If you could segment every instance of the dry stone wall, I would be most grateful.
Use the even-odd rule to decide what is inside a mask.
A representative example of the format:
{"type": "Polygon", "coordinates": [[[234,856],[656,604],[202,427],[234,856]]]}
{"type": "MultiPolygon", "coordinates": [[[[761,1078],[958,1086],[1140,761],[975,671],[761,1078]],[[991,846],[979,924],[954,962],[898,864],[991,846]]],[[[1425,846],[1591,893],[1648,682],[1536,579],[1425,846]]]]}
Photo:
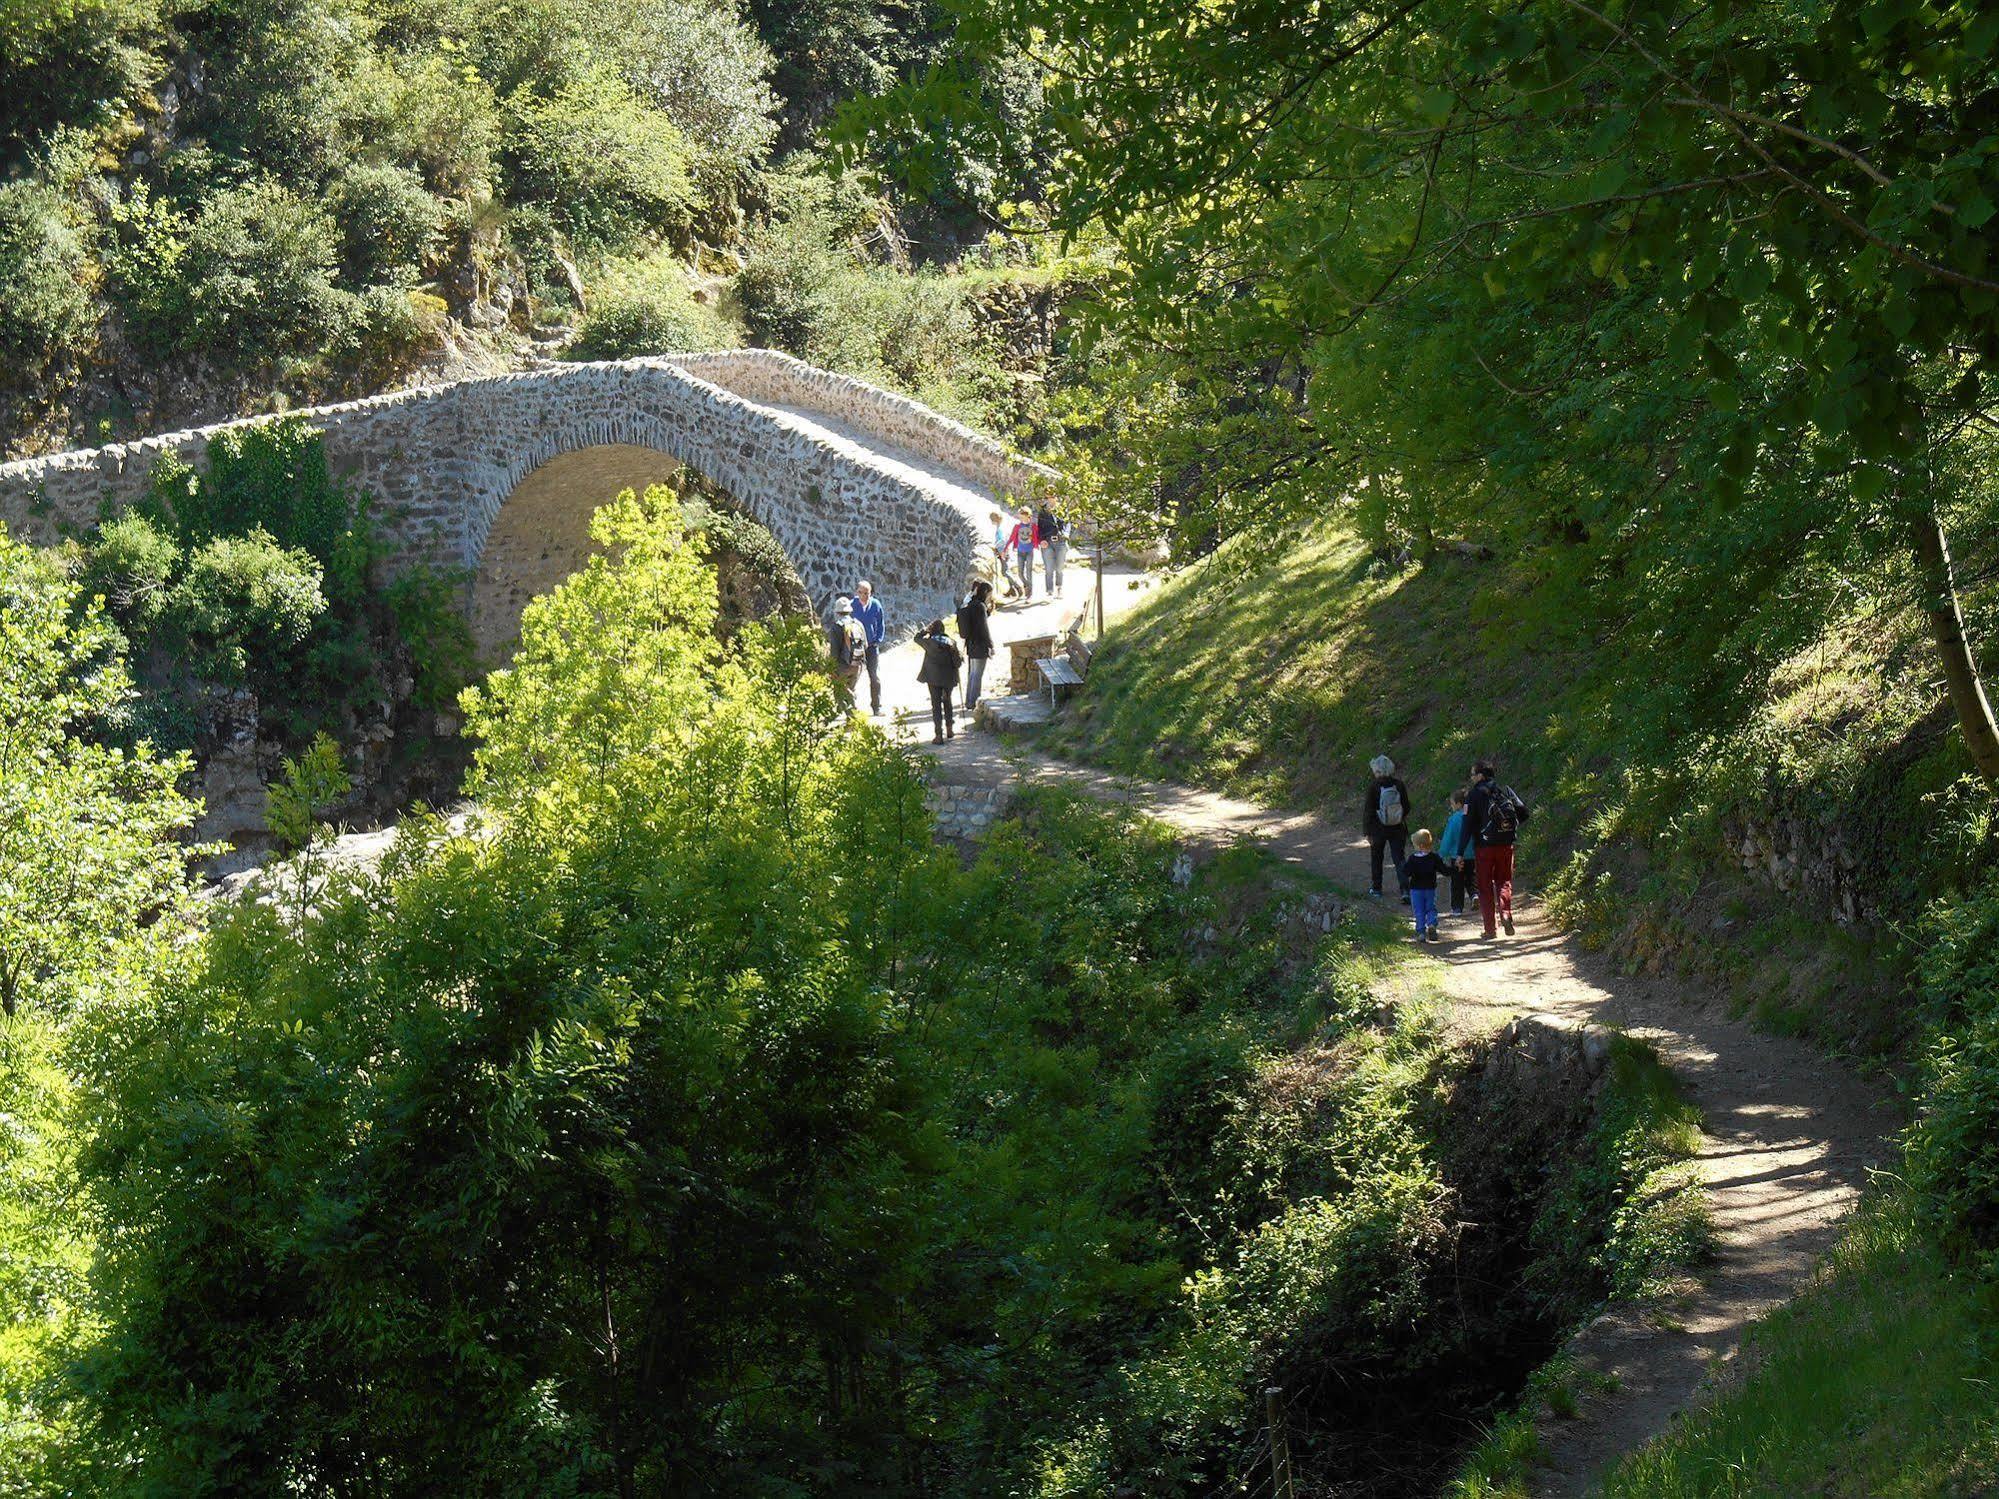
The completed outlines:
{"type": "MultiPolygon", "coordinates": [[[[871,578],[898,626],[946,613],[975,567],[981,519],[966,502],[967,490],[1018,492],[1048,472],[1012,459],[999,444],[901,397],[764,350],[562,366],[381,396],[299,413],[324,432],[330,461],[372,491],[388,513],[401,556],[479,572],[496,518],[525,478],[555,458],[599,445],[633,445],[658,451],[706,476],[775,534],[821,610],[860,576],[871,578]],[[811,411],[950,475],[931,482],[905,461],[871,460],[864,446],[837,442],[787,408],[811,411]]],[[[138,498],[158,457],[170,449],[198,464],[208,439],[230,423],[0,466],[0,523],[44,542],[138,498]]],[[[488,579],[485,595],[518,593],[505,579],[488,579]]],[[[576,504],[595,506],[610,495],[577,495],[576,504]]]]}

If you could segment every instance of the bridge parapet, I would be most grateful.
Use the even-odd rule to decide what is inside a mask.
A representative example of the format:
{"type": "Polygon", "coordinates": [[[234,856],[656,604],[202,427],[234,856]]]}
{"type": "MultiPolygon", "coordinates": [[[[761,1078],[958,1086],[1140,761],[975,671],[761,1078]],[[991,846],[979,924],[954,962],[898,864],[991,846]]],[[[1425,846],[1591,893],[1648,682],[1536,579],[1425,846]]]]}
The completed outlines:
{"type": "Polygon", "coordinates": [[[1057,473],[1048,466],[1012,455],[1003,444],[908,397],[891,392],[855,377],[818,368],[779,350],[743,349],[722,352],[666,356],[670,362],[702,379],[761,404],[800,409],[832,418],[860,433],[924,459],[1001,496],[1026,497],[1052,484],[1057,473]]]}

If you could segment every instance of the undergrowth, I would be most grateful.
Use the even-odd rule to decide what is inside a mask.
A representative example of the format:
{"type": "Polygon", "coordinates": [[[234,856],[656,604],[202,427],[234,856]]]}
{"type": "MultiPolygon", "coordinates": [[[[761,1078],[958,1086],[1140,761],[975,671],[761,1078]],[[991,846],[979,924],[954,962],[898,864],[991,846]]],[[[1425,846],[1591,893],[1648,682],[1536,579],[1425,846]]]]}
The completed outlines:
{"type": "MultiPolygon", "coordinates": [[[[1535,1240],[1545,1248],[1536,1268],[1566,1276],[1587,1275],[1613,1300],[1657,1298],[1668,1293],[1713,1252],[1712,1219],[1694,1160],[1701,1144],[1701,1116],[1653,1051],[1628,1036],[1616,1038],[1590,1129],[1575,1165],[1555,1182],[1534,1225],[1535,1240]]],[[[1544,1457],[1543,1423],[1577,1417],[1584,1396],[1613,1389],[1616,1382],[1561,1352],[1534,1372],[1519,1404],[1498,1416],[1471,1450],[1445,1491],[1447,1499],[1526,1499],[1536,1464],[1544,1457]]]]}

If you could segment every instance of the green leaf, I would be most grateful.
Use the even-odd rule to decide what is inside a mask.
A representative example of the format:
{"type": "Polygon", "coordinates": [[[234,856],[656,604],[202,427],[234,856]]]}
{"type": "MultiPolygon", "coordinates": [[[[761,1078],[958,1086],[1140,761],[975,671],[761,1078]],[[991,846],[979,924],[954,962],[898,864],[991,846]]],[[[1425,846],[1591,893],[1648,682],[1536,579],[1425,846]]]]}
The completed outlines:
{"type": "Polygon", "coordinates": [[[1865,464],[1855,470],[1852,480],[1852,487],[1855,498],[1862,503],[1870,503],[1884,492],[1893,476],[1887,469],[1877,464],[1865,464]]]}

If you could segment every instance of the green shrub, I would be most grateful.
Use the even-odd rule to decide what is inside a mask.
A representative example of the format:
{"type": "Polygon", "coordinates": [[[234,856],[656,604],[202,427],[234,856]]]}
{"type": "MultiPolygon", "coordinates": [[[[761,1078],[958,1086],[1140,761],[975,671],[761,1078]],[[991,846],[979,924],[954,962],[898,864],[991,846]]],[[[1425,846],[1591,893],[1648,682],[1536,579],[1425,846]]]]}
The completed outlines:
{"type": "Polygon", "coordinates": [[[345,336],[357,316],[355,299],[334,286],[337,230],[325,210],[273,181],[261,180],[210,195],[191,218],[168,202],[154,200],[140,187],[113,212],[120,242],[112,260],[114,286],[134,339],[160,353],[200,354],[240,368],[323,351],[345,336]]]}
{"type": "Polygon", "coordinates": [[[341,233],[341,270],[353,285],[385,284],[408,285],[421,279],[437,243],[443,222],[443,206],[426,188],[418,174],[404,167],[378,164],[351,165],[334,183],[329,202],[341,233]]]}
{"type": "Polygon", "coordinates": [[[353,374],[374,383],[386,383],[405,373],[425,350],[433,346],[449,314],[445,303],[434,295],[395,285],[373,285],[358,294],[355,319],[344,344],[345,362],[353,374]]]}
{"type": "Polygon", "coordinates": [[[997,354],[972,312],[962,285],[932,271],[908,275],[878,273],[872,278],[873,302],[871,325],[878,343],[878,360],[894,384],[919,395],[938,394],[940,404],[951,406],[950,393],[997,368],[997,354]]]}
{"type": "Polygon", "coordinates": [[[0,185],[0,384],[12,385],[32,381],[62,363],[72,360],[86,347],[95,329],[96,315],[86,283],[90,270],[91,234],[56,192],[31,180],[0,185]]]}
{"type": "Polygon", "coordinates": [[[694,196],[688,142],[665,117],[643,106],[621,80],[599,71],[576,81],[549,99],[518,92],[509,103],[510,127],[501,157],[514,198],[547,203],[559,226],[577,243],[615,251],[652,232],[685,237],[694,196]]]}
{"type": "Polygon", "coordinates": [[[835,317],[830,288],[857,275],[859,269],[850,256],[825,244],[772,231],[755,239],[748,263],[736,280],[736,289],[752,344],[808,357],[824,343],[835,317]]]}
{"type": "Polygon", "coordinates": [[[250,426],[230,428],[216,434],[207,444],[207,471],[199,474],[176,454],[162,454],[150,474],[146,508],[195,543],[256,528],[266,531],[282,545],[307,550],[321,566],[338,571],[335,583],[345,591],[359,584],[349,568],[340,567],[353,529],[357,500],[332,474],[326,458],[323,435],[300,417],[290,416],[250,426]]]}
{"type": "Polygon", "coordinates": [[[90,539],[80,579],[83,595],[103,597],[107,614],[131,637],[142,641],[152,629],[168,603],[184,561],[181,547],[170,533],[146,515],[132,512],[105,522],[90,539]]]}
{"type": "Polygon", "coordinates": [[[684,270],[668,256],[612,266],[599,280],[570,353],[581,359],[613,359],[675,351],[694,351],[724,347],[731,342],[726,325],[712,309],[696,301],[684,270]]]}
{"type": "Polygon", "coordinates": [[[106,258],[109,288],[129,338],[143,350],[157,354],[171,353],[178,347],[191,312],[188,300],[189,288],[181,267],[189,229],[188,218],[169,199],[154,196],[143,182],[134,184],[128,195],[112,204],[108,215],[114,238],[106,258]]]}
{"type": "Polygon", "coordinates": [[[830,182],[811,176],[809,162],[797,161],[773,180],[774,218],[751,237],[748,262],[734,285],[752,343],[783,349],[812,362],[890,384],[972,420],[979,420],[998,396],[997,351],[972,312],[966,281],[932,272],[907,273],[870,262],[862,250],[892,223],[888,206],[848,181],[830,182]]]}
{"type": "Polygon", "coordinates": [[[753,342],[806,357],[827,356],[841,338],[841,302],[848,300],[863,271],[854,247],[881,219],[886,206],[850,177],[828,180],[813,159],[802,154],[791,157],[766,185],[772,201],[770,220],[751,238],[748,262],[735,284],[753,342]]]}
{"type": "Polygon", "coordinates": [[[0,159],[11,157],[24,146],[63,125],[96,126],[113,115],[143,83],[151,65],[151,51],[162,42],[158,0],[69,0],[65,3],[47,3],[43,0],[4,0],[0,5],[0,120],[0,159]]]}
{"type": "Polygon", "coordinates": [[[1906,1137],[1908,1178],[1919,1206],[1952,1249],[1975,1255],[1999,1270],[1999,880],[1988,878],[1982,887],[1966,895],[1944,898],[1927,911],[1921,925],[1918,965],[1924,996],[1937,1017],[1936,1031],[1925,1060],[1921,1108],[1906,1137]]]}
{"type": "Polygon", "coordinates": [[[233,584],[204,579],[202,617],[176,616],[178,635],[192,639],[203,670],[256,686],[266,726],[300,741],[322,728],[340,730],[355,711],[390,697],[383,683],[409,668],[415,706],[434,709],[448,703],[469,674],[470,638],[456,606],[454,577],[420,565],[406,568],[395,581],[385,581],[389,541],[366,496],[334,478],[327,463],[322,434],[295,416],[220,432],[208,443],[205,473],[170,452],[157,460],[138,513],[189,551],[259,536],[286,557],[305,557],[324,603],[301,638],[280,627],[287,619],[276,560],[259,581],[247,555],[230,554],[233,584]],[[269,642],[267,656],[243,644],[256,638],[269,642]]]}
{"type": "Polygon", "coordinates": [[[571,247],[550,206],[541,202],[511,205],[506,218],[506,242],[519,257],[527,277],[530,294],[537,302],[552,308],[577,308],[582,279],[571,247]]]}
{"type": "Polygon", "coordinates": [[[474,678],[476,659],[470,628],[460,601],[456,578],[426,569],[411,569],[392,581],[385,590],[384,603],[395,634],[407,654],[412,680],[410,702],[419,709],[433,711],[453,706],[461,689],[474,678]]]}
{"type": "Polygon", "coordinates": [[[418,54],[376,54],[361,62],[352,89],[353,131],[373,151],[389,161],[413,163],[430,189],[447,196],[463,196],[492,180],[502,127],[501,112],[491,84],[451,53],[428,51],[418,54]]]}
{"type": "Polygon", "coordinates": [[[341,0],[228,0],[227,4],[203,8],[201,45],[208,73],[205,87],[190,97],[181,129],[205,139],[221,154],[308,195],[320,190],[349,150],[350,75],[356,59],[366,54],[355,20],[341,0]]]}
{"type": "Polygon", "coordinates": [[[251,363],[321,351],[339,339],[354,321],[355,305],[332,284],[337,232],[322,207],[267,179],[219,193],[205,202],[191,224],[179,266],[192,316],[180,342],[183,349],[251,363]]]}
{"type": "Polygon", "coordinates": [[[239,536],[213,538],[193,551],[167,610],[174,630],[186,642],[188,663],[202,677],[231,684],[282,678],[292,650],[304,640],[325,607],[319,564],[304,551],[285,548],[260,528],[239,536]]]}
{"type": "Polygon", "coordinates": [[[775,63],[769,51],[732,8],[693,0],[641,0],[639,6],[602,13],[614,26],[603,42],[633,90],[672,120],[697,151],[701,177],[722,182],[759,164],[775,141],[777,100],[767,83],[775,63]]]}

